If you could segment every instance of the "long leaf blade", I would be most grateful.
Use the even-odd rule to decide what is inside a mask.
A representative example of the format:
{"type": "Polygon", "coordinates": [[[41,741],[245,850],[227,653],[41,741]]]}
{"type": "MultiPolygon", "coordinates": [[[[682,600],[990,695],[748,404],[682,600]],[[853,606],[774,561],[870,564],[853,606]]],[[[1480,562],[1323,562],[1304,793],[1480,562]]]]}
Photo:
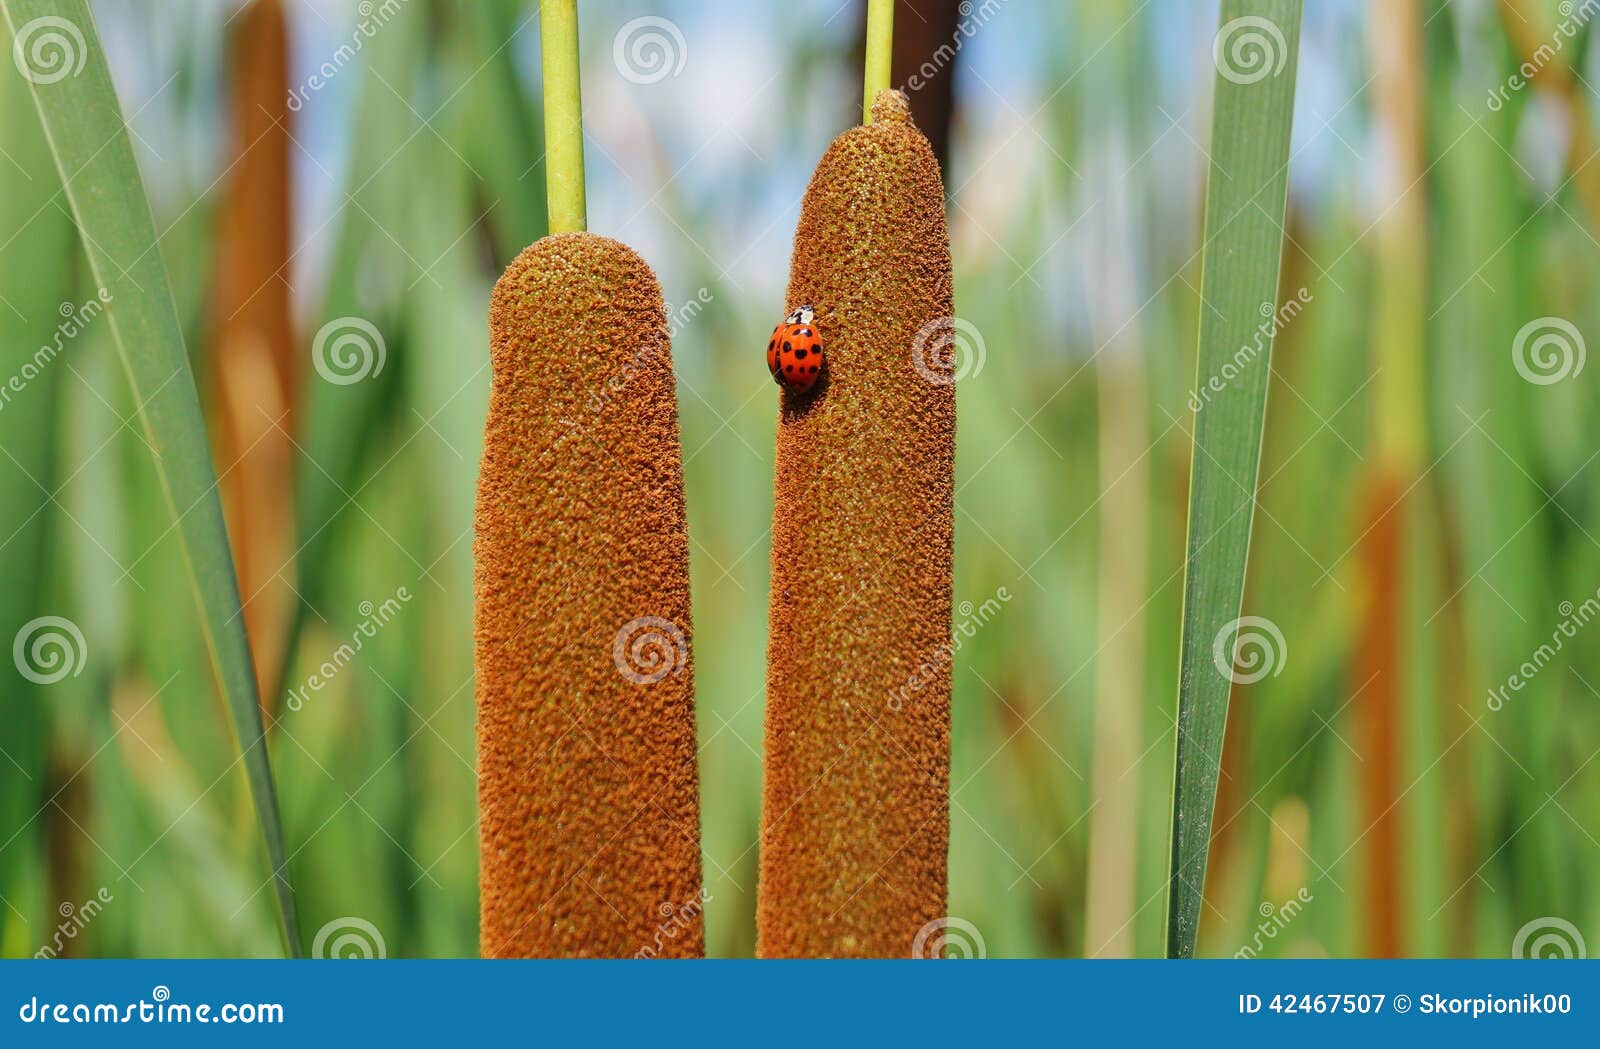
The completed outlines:
{"type": "Polygon", "coordinates": [[[1207,195],[1194,435],[1182,629],[1168,903],[1167,956],[1192,957],[1195,948],[1233,667],[1214,655],[1237,638],[1253,512],[1275,321],[1278,286],[1302,0],[1224,0],[1214,54],[1216,69],[1211,158],[1207,195]],[[1242,350],[1251,351],[1242,367],[1236,359],[1242,350]]]}
{"type": "Polygon", "coordinates": [[[95,279],[110,295],[107,317],[157,463],[168,506],[185,552],[207,646],[238,737],[257,820],[266,845],[285,940],[291,953],[301,953],[274,783],[265,744],[257,690],[203,417],[142,181],[105,58],[86,0],[0,0],[10,27],[18,37],[18,65],[39,61],[29,81],[95,279]]]}

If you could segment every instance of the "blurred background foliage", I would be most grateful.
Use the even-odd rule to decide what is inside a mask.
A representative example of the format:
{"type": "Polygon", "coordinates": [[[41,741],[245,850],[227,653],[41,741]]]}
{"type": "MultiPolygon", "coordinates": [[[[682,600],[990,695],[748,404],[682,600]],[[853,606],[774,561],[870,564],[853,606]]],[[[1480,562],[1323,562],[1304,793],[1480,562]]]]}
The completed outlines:
{"type": "MultiPolygon", "coordinates": [[[[1497,710],[1487,700],[1600,586],[1593,372],[1543,386],[1520,378],[1511,349],[1525,323],[1551,315],[1599,332],[1600,198],[1586,7],[1520,0],[1323,0],[1306,10],[1281,299],[1309,302],[1277,339],[1246,608],[1283,632],[1278,673],[1234,690],[1199,953],[1504,955],[1524,922],[1559,915],[1600,943],[1595,882],[1581,874],[1600,847],[1600,649],[1579,633],[1497,710]],[[1491,100],[1527,54],[1562,38],[1531,84],[1491,100]]],[[[490,283],[544,224],[536,12],[532,1],[96,0],[93,6],[145,178],[208,419],[244,595],[305,936],[345,915],[371,921],[394,957],[476,952],[470,526],[488,376],[485,311],[490,283]],[[312,364],[316,333],[353,316],[382,332],[385,364],[357,383],[328,382],[312,364]]],[[[1184,0],[911,0],[900,5],[895,82],[934,61],[913,103],[945,158],[959,314],[980,332],[985,358],[959,388],[956,622],[1000,602],[956,654],[950,905],[1001,956],[1159,954],[1163,924],[1199,261],[1215,5],[1184,0]]],[[[243,778],[139,424],[104,324],[89,323],[0,409],[0,640],[43,614],[69,618],[86,638],[80,672],[44,685],[0,665],[0,949],[7,955],[272,955],[280,950],[243,778]]],[[[809,170],[859,105],[859,2],[628,2],[582,5],[591,229],[631,243],[654,267],[679,318],[673,333],[690,510],[709,950],[730,957],[753,952],[775,395],[758,350],[782,306],[791,237],[809,170]],[[667,18],[681,36],[660,79],[623,76],[617,37],[642,16],[667,18]]],[[[0,64],[0,363],[11,378],[94,292],[26,86],[10,61],[0,64]]]]}

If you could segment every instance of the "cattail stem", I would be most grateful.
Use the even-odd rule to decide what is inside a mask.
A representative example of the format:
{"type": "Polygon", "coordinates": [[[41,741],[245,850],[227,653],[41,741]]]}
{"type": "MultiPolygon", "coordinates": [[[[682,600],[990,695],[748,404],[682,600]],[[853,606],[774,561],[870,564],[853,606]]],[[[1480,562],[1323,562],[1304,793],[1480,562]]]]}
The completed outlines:
{"type": "Polygon", "coordinates": [[[541,43],[544,102],[549,233],[586,232],[586,212],[580,77],[578,59],[578,25],[576,0],[542,0],[540,7],[541,43]]]}
{"type": "Polygon", "coordinates": [[[863,124],[871,124],[873,120],[872,107],[878,94],[890,87],[894,12],[894,0],[869,0],[865,41],[865,70],[864,75],[863,124]]]}

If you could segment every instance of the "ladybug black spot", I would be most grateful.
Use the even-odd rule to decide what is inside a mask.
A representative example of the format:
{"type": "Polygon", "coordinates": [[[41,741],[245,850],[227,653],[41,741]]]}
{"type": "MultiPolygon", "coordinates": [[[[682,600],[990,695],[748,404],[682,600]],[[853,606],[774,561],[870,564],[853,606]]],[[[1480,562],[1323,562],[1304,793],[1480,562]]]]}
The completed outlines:
{"type": "Polygon", "coordinates": [[[782,347],[784,352],[790,352],[792,348],[790,341],[784,341],[782,347]]]}
{"type": "Polygon", "coordinates": [[[769,342],[769,353],[775,348],[776,344],[776,340],[775,338],[769,342]]]}
{"type": "Polygon", "coordinates": [[[819,370],[817,365],[812,365],[809,369],[809,373],[815,373],[819,370]]]}
{"type": "Polygon", "coordinates": [[[802,348],[797,351],[795,355],[797,359],[804,360],[808,355],[808,351],[802,348]]]}

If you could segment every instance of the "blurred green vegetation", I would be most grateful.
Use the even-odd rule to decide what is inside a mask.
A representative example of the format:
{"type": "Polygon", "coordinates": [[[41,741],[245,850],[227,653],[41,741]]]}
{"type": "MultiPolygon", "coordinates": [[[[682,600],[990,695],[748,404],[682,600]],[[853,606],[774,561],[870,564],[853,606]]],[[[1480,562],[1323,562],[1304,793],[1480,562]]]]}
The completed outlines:
{"type": "MultiPolygon", "coordinates": [[[[1329,0],[1306,11],[1281,298],[1310,302],[1277,339],[1244,613],[1269,618],[1285,637],[1279,673],[1234,689],[1198,953],[1360,956],[1372,950],[1371,743],[1360,720],[1371,590],[1360,555],[1387,433],[1417,431],[1393,608],[1396,819],[1402,953],[1505,956],[1526,922],[1558,916],[1600,943],[1600,900],[1584,870],[1600,843],[1600,650],[1579,631],[1497,710],[1487,701],[1600,587],[1593,372],[1539,385],[1518,373],[1517,334],[1541,317],[1600,332],[1600,238],[1575,181],[1597,157],[1570,154],[1571,121],[1593,119],[1543,78],[1489,103],[1520,62],[1497,5],[1419,1],[1420,177],[1391,182],[1406,166],[1374,75],[1375,29],[1367,3],[1329,0]],[[1420,322],[1381,304],[1401,262],[1384,247],[1397,199],[1420,205],[1420,322]],[[1404,346],[1421,360],[1415,399],[1378,395],[1404,346]]],[[[956,612],[1010,595],[956,655],[950,910],[981,929],[991,956],[1158,954],[1162,945],[1194,362],[1214,5],[1174,0],[1009,0],[963,41],[947,183],[960,315],[981,335],[985,358],[959,386],[956,612]]],[[[258,672],[301,692],[268,697],[269,735],[304,936],[352,915],[379,929],[390,957],[476,953],[470,524],[488,369],[484,307],[499,269],[544,228],[535,23],[520,0],[408,0],[293,114],[294,254],[279,274],[291,284],[304,382],[289,425],[294,521],[295,656],[283,672],[257,652],[258,672]],[[352,316],[382,333],[385,367],[356,383],[329,382],[310,364],[317,331],[352,316]],[[403,588],[412,597],[369,638],[362,627],[403,588]]],[[[271,891],[230,729],[143,437],[105,325],[90,323],[0,410],[0,643],[42,615],[69,618],[86,638],[80,674],[37,685],[0,662],[0,952],[32,956],[102,888],[111,898],[61,953],[104,956],[276,955],[271,891]]],[[[775,395],[759,354],[781,301],[799,192],[830,137],[856,118],[858,5],[584,4],[591,228],[639,247],[675,303],[708,303],[674,332],[689,511],[710,951],[744,957],[753,952],[775,395]],[[618,75],[612,43],[627,21],[646,14],[673,19],[688,46],[682,75],[638,84],[618,75]]],[[[151,197],[166,266],[210,418],[219,204],[231,169],[226,41],[240,5],[94,3],[151,197]]],[[[0,383],[8,382],[94,290],[19,68],[0,62],[0,383]]],[[[357,6],[289,3],[296,86],[357,33],[357,6]]],[[[1581,25],[1559,55],[1587,89],[1597,57],[1581,25]]],[[[1514,5],[1554,40],[1563,14],[1554,2],[1514,5]]]]}

